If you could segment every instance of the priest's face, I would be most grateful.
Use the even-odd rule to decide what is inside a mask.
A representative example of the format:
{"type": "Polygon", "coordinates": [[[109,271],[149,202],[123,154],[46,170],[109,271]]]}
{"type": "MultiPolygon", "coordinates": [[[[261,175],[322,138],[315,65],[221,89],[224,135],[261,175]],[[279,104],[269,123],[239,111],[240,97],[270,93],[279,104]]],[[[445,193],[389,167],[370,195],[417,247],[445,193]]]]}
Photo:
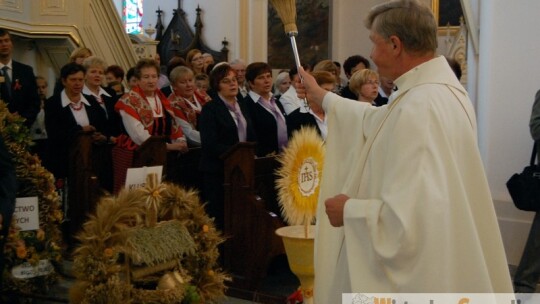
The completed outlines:
{"type": "Polygon", "coordinates": [[[370,34],[370,39],[373,43],[373,47],[371,52],[370,57],[376,65],[378,69],[378,73],[383,76],[393,79],[392,74],[395,62],[394,59],[394,55],[393,51],[395,47],[391,40],[383,37],[374,31],[372,30],[370,34]]]}

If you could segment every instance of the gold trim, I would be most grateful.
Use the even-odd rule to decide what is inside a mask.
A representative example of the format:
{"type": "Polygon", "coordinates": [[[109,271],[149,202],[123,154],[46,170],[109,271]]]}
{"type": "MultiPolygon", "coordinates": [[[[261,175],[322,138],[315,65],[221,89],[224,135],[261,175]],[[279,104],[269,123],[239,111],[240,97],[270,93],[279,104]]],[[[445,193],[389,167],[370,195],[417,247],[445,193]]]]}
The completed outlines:
{"type": "Polygon", "coordinates": [[[439,26],[439,13],[440,9],[439,0],[432,0],[432,11],[434,15],[438,29],[438,36],[453,35],[457,34],[460,30],[460,26],[439,26]]]}
{"type": "Polygon", "coordinates": [[[51,36],[67,36],[78,46],[82,45],[80,39],[78,38],[80,30],[76,25],[50,24],[36,24],[3,18],[2,20],[8,21],[10,22],[32,27],[55,27],[72,28],[77,33],[65,31],[56,32],[40,30],[29,30],[22,28],[16,28],[12,26],[6,26],[2,27],[12,32],[17,33],[18,35],[30,37],[37,36],[42,36],[46,35],[51,36]]]}
{"type": "Polygon", "coordinates": [[[459,32],[460,28],[459,26],[446,26],[444,27],[438,27],[438,31],[437,32],[438,36],[445,36],[447,35],[454,36],[459,32]]]}
{"type": "Polygon", "coordinates": [[[438,26],[439,22],[439,0],[432,0],[432,11],[435,17],[436,23],[438,26]]]}

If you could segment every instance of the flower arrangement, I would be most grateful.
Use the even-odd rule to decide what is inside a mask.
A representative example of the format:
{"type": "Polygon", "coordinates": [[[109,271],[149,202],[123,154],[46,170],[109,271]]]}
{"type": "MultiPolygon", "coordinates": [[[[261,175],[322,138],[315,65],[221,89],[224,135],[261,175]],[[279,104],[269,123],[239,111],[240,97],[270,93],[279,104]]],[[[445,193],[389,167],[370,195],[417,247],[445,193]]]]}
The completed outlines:
{"type": "Polygon", "coordinates": [[[213,303],[224,295],[226,281],[231,279],[216,265],[219,254],[217,247],[224,240],[215,228],[213,221],[207,216],[196,192],[165,183],[158,184],[147,181],[146,187],[132,190],[122,190],[117,197],[104,197],[98,204],[95,212],[85,224],[79,238],[82,244],[76,249],[73,268],[77,281],[70,291],[70,302],[77,303],[213,303]]]}
{"type": "Polygon", "coordinates": [[[32,143],[28,128],[23,125],[25,119],[18,115],[10,113],[5,103],[0,100],[0,134],[4,139],[9,151],[13,154],[13,160],[15,165],[18,185],[17,197],[38,197],[39,211],[39,229],[35,231],[20,231],[12,221],[4,253],[6,265],[3,275],[4,279],[3,289],[19,291],[29,293],[44,293],[58,280],[55,271],[50,271],[43,275],[27,278],[18,278],[13,275],[12,270],[15,266],[37,267],[41,261],[61,261],[62,238],[59,226],[63,218],[60,198],[55,190],[54,176],[41,165],[41,161],[36,155],[29,153],[28,148],[32,143]]]}

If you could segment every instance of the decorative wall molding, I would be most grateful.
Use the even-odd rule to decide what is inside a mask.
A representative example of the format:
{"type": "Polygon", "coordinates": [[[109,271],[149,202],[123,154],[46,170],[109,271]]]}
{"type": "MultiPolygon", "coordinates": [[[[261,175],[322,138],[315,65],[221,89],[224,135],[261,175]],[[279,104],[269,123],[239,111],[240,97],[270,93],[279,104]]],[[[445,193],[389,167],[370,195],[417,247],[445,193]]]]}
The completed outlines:
{"type": "Polygon", "coordinates": [[[7,10],[9,11],[22,13],[23,12],[22,5],[22,0],[0,0],[0,10],[7,10]]]}
{"type": "Polygon", "coordinates": [[[40,10],[40,14],[44,16],[56,16],[61,15],[65,16],[68,14],[68,10],[67,3],[65,0],[41,0],[40,10]]]}

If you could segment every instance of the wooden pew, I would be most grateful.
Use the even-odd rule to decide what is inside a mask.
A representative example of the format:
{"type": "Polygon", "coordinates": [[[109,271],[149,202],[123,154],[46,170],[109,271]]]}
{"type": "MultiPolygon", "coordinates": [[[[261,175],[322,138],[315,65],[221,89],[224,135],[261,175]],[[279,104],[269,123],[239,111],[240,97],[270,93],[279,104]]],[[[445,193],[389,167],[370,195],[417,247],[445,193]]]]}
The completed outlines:
{"type": "Polygon", "coordinates": [[[279,164],[274,157],[255,158],[255,143],[239,143],[221,157],[224,159],[224,188],[225,196],[224,203],[225,211],[224,234],[227,239],[224,244],[223,259],[225,269],[231,273],[233,277],[232,287],[241,290],[256,291],[265,277],[270,263],[273,258],[284,253],[282,241],[275,233],[275,229],[285,226],[279,215],[274,184],[275,177],[274,172],[279,164]]]}
{"type": "Polygon", "coordinates": [[[64,228],[65,238],[69,246],[74,245],[74,237],[80,230],[89,213],[93,212],[96,204],[102,192],[99,185],[97,164],[99,164],[101,151],[104,147],[98,147],[93,144],[92,132],[80,132],[73,142],[69,150],[68,158],[69,166],[67,180],[67,207],[66,216],[69,220],[64,228]]]}
{"type": "Polygon", "coordinates": [[[164,175],[166,170],[167,156],[166,142],[167,138],[164,136],[151,136],[137,148],[134,152],[133,165],[134,168],[148,166],[163,166],[164,170],[164,175]]]}
{"type": "MultiPolygon", "coordinates": [[[[69,151],[68,160],[70,164],[68,174],[68,205],[67,216],[70,220],[68,231],[73,235],[77,233],[81,228],[88,215],[94,212],[96,203],[106,192],[110,192],[113,180],[107,181],[108,188],[104,186],[104,180],[112,177],[111,145],[107,144],[103,144],[97,145],[93,143],[92,132],[81,132],[74,141],[69,151]]],[[[151,166],[162,165],[165,167],[167,154],[165,140],[161,137],[156,136],[150,138],[134,151],[133,167],[151,166]]]]}
{"type": "Polygon", "coordinates": [[[167,152],[167,173],[164,179],[169,182],[188,188],[200,190],[202,185],[202,176],[199,170],[199,165],[201,153],[201,147],[191,148],[187,153],[173,152],[167,152]]]}

